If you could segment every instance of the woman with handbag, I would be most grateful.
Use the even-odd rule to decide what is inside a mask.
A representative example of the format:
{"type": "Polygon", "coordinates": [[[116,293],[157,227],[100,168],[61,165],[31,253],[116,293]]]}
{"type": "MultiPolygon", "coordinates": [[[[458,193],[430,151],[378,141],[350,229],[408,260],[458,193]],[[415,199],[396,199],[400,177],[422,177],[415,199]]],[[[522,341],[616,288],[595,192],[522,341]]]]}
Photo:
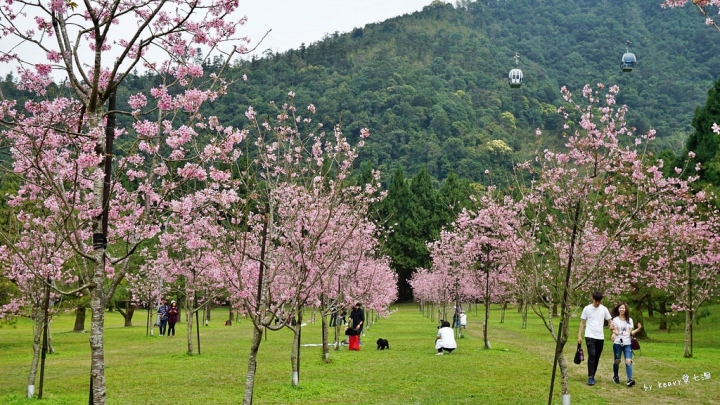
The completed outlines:
{"type": "Polygon", "coordinates": [[[637,324],[637,329],[634,329],[633,321],[629,314],[629,309],[627,303],[621,303],[611,310],[612,320],[612,334],[614,359],[613,370],[613,382],[619,385],[619,378],[618,373],[622,355],[624,355],[627,378],[626,386],[631,387],[636,384],[632,377],[633,373],[632,348],[631,342],[633,338],[632,336],[642,328],[641,322],[637,324]]]}

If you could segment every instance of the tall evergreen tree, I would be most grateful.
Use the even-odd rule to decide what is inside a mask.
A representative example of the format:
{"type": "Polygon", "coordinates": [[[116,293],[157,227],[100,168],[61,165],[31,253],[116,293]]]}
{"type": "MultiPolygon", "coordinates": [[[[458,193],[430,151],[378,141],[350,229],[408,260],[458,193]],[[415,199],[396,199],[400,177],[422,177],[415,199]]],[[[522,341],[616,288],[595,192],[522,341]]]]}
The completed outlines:
{"type": "Polygon", "coordinates": [[[438,239],[442,221],[442,208],[439,202],[438,193],[433,187],[432,178],[424,165],[413,178],[411,182],[410,190],[411,194],[409,215],[412,220],[408,223],[414,242],[414,252],[416,255],[416,267],[422,267],[427,268],[430,264],[430,257],[426,246],[426,242],[433,241],[438,239]]]}
{"type": "MultiPolygon", "coordinates": [[[[712,128],[714,123],[720,122],[720,79],[717,79],[713,86],[708,92],[708,97],[705,106],[697,108],[692,122],[695,132],[687,139],[686,146],[686,150],[682,157],[686,158],[691,150],[695,155],[690,161],[690,166],[691,170],[697,162],[701,164],[699,187],[720,184],[720,155],[717,148],[720,144],[720,135],[713,132],[712,128]]],[[[684,163],[678,162],[676,166],[682,167],[684,163]]],[[[694,175],[694,170],[690,172],[694,175]]]]}
{"type": "Polygon", "coordinates": [[[410,298],[410,291],[407,281],[415,267],[411,238],[408,229],[410,201],[411,197],[410,189],[402,168],[397,168],[388,187],[388,193],[385,199],[379,204],[378,213],[381,222],[386,229],[393,229],[387,238],[387,242],[385,246],[386,252],[392,259],[392,266],[398,275],[399,283],[399,300],[406,300],[410,298]]]}
{"type": "Polygon", "coordinates": [[[426,167],[423,166],[411,181],[409,203],[405,214],[407,219],[404,223],[406,236],[405,243],[409,254],[406,266],[400,278],[400,296],[405,299],[411,299],[411,292],[407,281],[417,268],[429,268],[431,263],[430,256],[426,243],[438,239],[440,230],[443,220],[443,215],[437,192],[433,187],[432,179],[426,167]]]}
{"type": "Polygon", "coordinates": [[[469,197],[471,193],[467,180],[461,180],[455,172],[451,171],[446,178],[439,191],[439,202],[442,215],[442,221],[441,226],[445,226],[455,220],[460,211],[464,208],[469,208],[470,204],[469,197]]]}
{"type": "Polygon", "coordinates": [[[443,196],[433,187],[433,180],[426,167],[422,167],[410,182],[405,178],[403,170],[399,168],[395,171],[392,181],[388,187],[388,195],[379,205],[377,212],[379,218],[386,228],[392,229],[385,246],[386,252],[392,259],[392,264],[399,277],[399,300],[412,300],[412,292],[407,281],[418,268],[429,268],[430,258],[426,243],[438,239],[440,230],[448,221],[453,219],[462,207],[467,205],[469,193],[463,191],[462,183],[454,173],[451,178],[443,187],[443,196]]]}

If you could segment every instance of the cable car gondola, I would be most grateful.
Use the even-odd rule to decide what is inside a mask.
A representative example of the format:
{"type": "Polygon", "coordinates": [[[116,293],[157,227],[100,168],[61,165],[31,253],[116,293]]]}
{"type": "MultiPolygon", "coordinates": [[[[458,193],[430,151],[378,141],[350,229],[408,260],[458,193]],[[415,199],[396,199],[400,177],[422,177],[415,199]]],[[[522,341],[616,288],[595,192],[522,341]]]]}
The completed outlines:
{"type": "MultiPolygon", "coordinates": [[[[517,67],[509,71],[508,80],[509,84],[511,88],[520,88],[522,84],[523,76],[523,72],[517,67]]],[[[518,66],[519,62],[519,56],[516,52],[515,56],[516,66],[518,66]]]]}
{"type": "Polygon", "coordinates": [[[623,54],[621,62],[621,67],[623,72],[631,72],[636,64],[637,60],[634,54],[629,51],[629,47],[631,42],[628,39],[626,49],[626,53],[623,54]]]}

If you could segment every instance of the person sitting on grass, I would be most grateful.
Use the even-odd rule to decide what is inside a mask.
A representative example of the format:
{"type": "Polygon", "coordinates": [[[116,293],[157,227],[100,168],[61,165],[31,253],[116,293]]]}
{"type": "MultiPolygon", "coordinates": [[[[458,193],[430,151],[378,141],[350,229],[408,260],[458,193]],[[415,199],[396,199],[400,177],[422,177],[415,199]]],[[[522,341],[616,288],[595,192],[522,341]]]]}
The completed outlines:
{"type": "Polygon", "coordinates": [[[444,355],[443,351],[445,351],[449,354],[458,347],[457,346],[454,336],[454,331],[450,326],[449,322],[443,320],[440,327],[439,327],[435,342],[435,347],[438,351],[437,355],[444,355]]]}

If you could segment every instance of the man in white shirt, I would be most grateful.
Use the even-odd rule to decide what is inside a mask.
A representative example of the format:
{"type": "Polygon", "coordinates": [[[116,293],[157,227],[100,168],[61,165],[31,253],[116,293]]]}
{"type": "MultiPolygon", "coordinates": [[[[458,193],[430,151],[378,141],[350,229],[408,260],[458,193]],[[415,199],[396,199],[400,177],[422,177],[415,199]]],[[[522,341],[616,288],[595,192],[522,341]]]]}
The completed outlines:
{"type": "Polygon", "coordinates": [[[578,343],[582,344],[582,332],[585,328],[585,338],[588,356],[588,385],[595,385],[595,375],[603,349],[604,339],[604,320],[610,321],[612,318],[607,308],[601,304],[603,293],[595,291],[592,295],[592,304],[588,305],[583,309],[578,334],[578,343]]]}
{"type": "Polygon", "coordinates": [[[443,320],[438,330],[435,347],[438,350],[437,355],[444,355],[443,351],[445,351],[449,354],[458,347],[457,346],[454,336],[454,331],[450,326],[449,322],[443,320]]]}

